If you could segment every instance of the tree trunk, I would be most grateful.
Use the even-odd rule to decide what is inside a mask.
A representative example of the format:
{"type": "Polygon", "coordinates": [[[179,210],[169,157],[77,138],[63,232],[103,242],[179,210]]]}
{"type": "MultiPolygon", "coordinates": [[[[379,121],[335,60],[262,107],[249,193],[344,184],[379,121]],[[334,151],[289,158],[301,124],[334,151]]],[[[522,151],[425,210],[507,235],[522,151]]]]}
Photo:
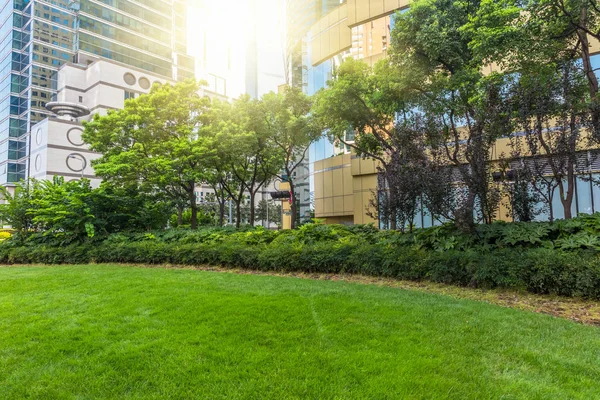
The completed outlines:
{"type": "Polygon", "coordinates": [[[192,230],[198,229],[197,228],[197,214],[198,208],[194,191],[193,187],[189,193],[188,191],[189,196],[191,215],[191,220],[190,225],[192,230]]]}
{"type": "Polygon", "coordinates": [[[460,209],[456,211],[456,225],[458,229],[464,232],[473,232],[475,227],[474,216],[475,196],[473,191],[469,190],[467,197],[463,205],[460,209]]]}
{"type": "Polygon", "coordinates": [[[236,201],[236,228],[238,228],[239,229],[241,225],[241,201],[236,201]]]}
{"type": "Polygon", "coordinates": [[[564,219],[572,219],[572,206],[574,194],[575,179],[570,172],[569,175],[567,185],[566,194],[565,191],[564,184],[562,183],[559,184],[559,192],[561,200],[562,205],[564,210],[564,219]]]}
{"type": "Polygon", "coordinates": [[[177,206],[177,220],[178,226],[179,226],[183,225],[183,207],[179,206],[177,206]]]}
{"type": "Polygon", "coordinates": [[[250,193],[250,207],[249,224],[252,226],[254,226],[255,222],[255,199],[256,193],[251,190],[250,193]]]}
{"type": "Polygon", "coordinates": [[[219,226],[223,227],[224,223],[225,209],[225,202],[224,200],[225,199],[217,201],[219,202],[219,226]]]}

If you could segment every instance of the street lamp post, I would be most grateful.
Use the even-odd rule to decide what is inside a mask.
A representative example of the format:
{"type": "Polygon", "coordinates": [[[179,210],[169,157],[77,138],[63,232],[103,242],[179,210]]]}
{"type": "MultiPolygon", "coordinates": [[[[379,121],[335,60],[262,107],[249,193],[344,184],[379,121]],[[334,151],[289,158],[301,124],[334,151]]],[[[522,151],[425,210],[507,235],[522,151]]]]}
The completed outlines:
{"type": "Polygon", "coordinates": [[[81,162],[80,179],[83,179],[84,172],[85,166],[85,161],[83,158],[83,157],[71,154],[71,155],[67,156],[71,159],[75,159],[81,162]]]}

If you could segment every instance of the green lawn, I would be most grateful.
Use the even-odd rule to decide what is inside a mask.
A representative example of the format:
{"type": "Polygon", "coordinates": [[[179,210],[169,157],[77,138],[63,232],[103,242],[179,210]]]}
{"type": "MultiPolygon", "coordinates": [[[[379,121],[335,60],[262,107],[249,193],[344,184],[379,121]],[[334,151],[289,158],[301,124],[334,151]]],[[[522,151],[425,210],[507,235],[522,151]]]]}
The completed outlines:
{"type": "Polygon", "coordinates": [[[600,329],[546,316],[432,294],[359,284],[171,269],[151,269],[111,266],[0,268],[0,399],[43,398],[88,398],[309,399],[469,399],[600,399],[600,329]]]}

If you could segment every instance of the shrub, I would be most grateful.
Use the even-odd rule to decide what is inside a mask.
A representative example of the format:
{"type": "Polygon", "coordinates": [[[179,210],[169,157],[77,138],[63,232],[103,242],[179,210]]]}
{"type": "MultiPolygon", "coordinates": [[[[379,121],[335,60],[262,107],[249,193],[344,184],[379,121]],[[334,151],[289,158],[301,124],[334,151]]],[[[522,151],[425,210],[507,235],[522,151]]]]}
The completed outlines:
{"type": "Polygon", "coordinates": [[[467,235],[458,231],[451,225],[418,230],[410,234],[386,231],[379,232],[371,226],[305,225],[295,231],[272,231],[261,228],[209,228],[193,231],[179,229],[138,233],[119,233],[110,235],[102,239],[94,238],[79,244],[57,246],[54,241],[40,242],[35,239],[24,239],[18,235],[0,242],[0,263],[44,263],[48,264],[117,263],[211,265],[271,271],[323,273],[351,273],[410,280],[428,280],[449,284],[487,288],[499,287],[525,289],[535,293],[549,293],[600,299],[600,255],[597,251],[600,214],[582,217],[575,222],[545,223],[498,223],[479,227],[473,235],[467,235]]]}

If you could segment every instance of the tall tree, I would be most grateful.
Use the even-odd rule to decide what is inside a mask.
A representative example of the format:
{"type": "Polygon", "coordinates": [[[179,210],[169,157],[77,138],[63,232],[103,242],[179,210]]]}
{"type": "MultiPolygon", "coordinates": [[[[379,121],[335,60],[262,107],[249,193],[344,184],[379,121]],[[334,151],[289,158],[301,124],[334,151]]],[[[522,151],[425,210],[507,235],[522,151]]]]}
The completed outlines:
{"type": "Polygon", "coordinates": [[[581,66],[587,85],[588,106],[591,118],[591,129],[595,139],[600,141],[600,95],[598,79],[598,71],[594,70],[591,58],[591,44],[600,40],[600,7],[597,0],[482,0],[480,9],[462,29],[471,38],[470,47],[478,58],[488,64],[494,63],[509,71],[518,71],[554,62],[581,59],[581,66]]]}
{"type": "Polygon", "coordinates": [[[174,85],[154,85],[150,93],[127,101],[123,110],[110,111],[105,117],[96,114],[91,122],[85,124],[84,140],[89,144],[92,150],[102,153],[101,157],[93,162],[96,174],[106,180],[122,184],[140,183],[147,191],[165,193],[175,204],[185,204],[191,211],[191,229],[197,228],[197,201],[195,193],[196,186],[205,179],[208,169],[207,164],[214,155],[212,139],[200,134],[200,129],[205,121],[210,99],[198,96],[200,85],[192,80],[174,85]]]}
{"type": "Polygon", "coordinates": [[[577,183],[576,174],[587,170],[588,166],[578,160],[577,154],[587,143],[584,133],[590,127],[591,121],[587,100],[585,77],[576,61],[567,61],[557,64],[538,65],[535,71],[523,70],[516,77],[511,89],[511,101],[514,107],[514,117],[523,134],[511,136],[513,158],[528,157],[522,163],[533,176],[532,183],[534,187],[547,201],[553,219],[552,198],[557,187],[566,220],[572,217],[572,207],[577,183]]]}
{"type": "Polygon", "coordinates": [[[480,6],[480,1],[474,0],[453,1],[449,0],[417,0],[411,4],[410,10],[403,14],[398,14],[392,36],[391,61],[403,77],[403,90],[420,94],[422,98],[418,107],[428,118],[436,120],[438,127],[431,131],[430,146],[445,153],[446,162],[454,166],[460,175],[460,179],[465,189],[464,201],[457,213],[457,224],[464,229],[473,229],[475,210],[484,222],[489,223],[495,218],[499,197],[491,182],[490,158],[492,147],[496,140],[510,129],[510,120],[503,109],[502,77],[498,75],[484,76],[482,61],[475,57],[469,45],[472,41],[472,33],[463,28],[476,14],[480,6]]]}
{"type": "MultiPolygon", "coordinates": [[[[321,129],[317,126],[314,119],[310,113],[312,100],[296,88],[286,88],[282,94],[269,93],[261,98],[262,112],[267,131],[267,136],[281,160],[282,168],[277,175],[281,180],[289,183],[291,192],[297,198],[295,173],[300,165],[305,161],[307,152],[310,144],[319,138],[322,133],[321,129]]],[[[290,206],[291,215],[296,216],[298,212],[298,206],[296,201],[291,201],[290,206]]],[[[296,224],[296,219],[292,217],[292,230],[296,224]]]]}
{"type": "MultiPolygon", "coordinates": [[[[218,169],[227,172],[228,179],[223,182],[224,187],[236,203],[236,214],[242,212],[240,208],[246,191],[250,200],[248,221],[253,226],[255,219],[255,198],[260,189],[275,177],[281,168],[282,163],[280,153],[270,138],[260,101],[252,99],[246,95],[235,100],[231,103],[217,103],[212,111],[210,128],[216,136],[215,142],[219,151],[218,169]]],[[[240,218],[236,218],[239,226],[240,218]]]]}
{"type": "Polygon", "coordinates": [[[315,98],[313,113],[322,125],[328,128],[331,141],[341,142],[352,147],[358,156],[371,158],[378,161],[379,182],[378,191],[373,194],[368,213],[372,216],[384,221],[393,229],[398,228],[402,230],[407,226],[412,226],[417,209],[419,199],[425,190],[423,174],[429,164],[425,148],[427,128],[425,120],[413,108],[415,104],[400,90],[399,73],[386,61],[378,63],[374,69],[361,61],[348,59],[335,71],[328,87],[318,92],[315,98]],[[353,132],[350,137],[354,140],[348,141],[348,132],[353,132]]]}

